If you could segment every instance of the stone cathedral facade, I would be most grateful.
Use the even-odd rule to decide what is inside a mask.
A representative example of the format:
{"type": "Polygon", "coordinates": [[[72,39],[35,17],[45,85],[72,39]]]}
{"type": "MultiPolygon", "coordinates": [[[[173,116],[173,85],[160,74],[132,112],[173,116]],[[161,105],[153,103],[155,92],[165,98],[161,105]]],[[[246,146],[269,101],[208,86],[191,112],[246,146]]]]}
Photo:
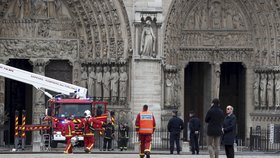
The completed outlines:
{"type": "MultiPolygon", "coordinates": [[[[109,102],[109,108],[115,111],[118,123],[127,122],[133,127],[135,116],[141,110],[143,105],[147,104],[156,117],[158,130],[165,129],[172,110],[179,110],[179,114],[187,123],[189,111],[195,111],[202,121],[203,120],[213,98],[218,96],[224,109],[229,103],[234,107],[238,120],[238,131],[242,140],[249,137],[249,128],[259,126],[266,128],[269,123],[279,123],[280,89],[280,0],[141,0],[137,1],[127,0],[0,0],[0,62],[29,71],[88,88],[88,96],[98,100],[105,100],[109,102]]],[[[27,123],[39,123],[44,112],[46,97],[40,92],[30,86],[0,77],[0,125],[9,125],[13,129],[14,110],[28,110],[27,123]]],[[[0,131],[0,144],[5,142],[3,131],[0,131]]],[[[36,142],[39,138],[34,135],[31,141],[36,142]]]]}

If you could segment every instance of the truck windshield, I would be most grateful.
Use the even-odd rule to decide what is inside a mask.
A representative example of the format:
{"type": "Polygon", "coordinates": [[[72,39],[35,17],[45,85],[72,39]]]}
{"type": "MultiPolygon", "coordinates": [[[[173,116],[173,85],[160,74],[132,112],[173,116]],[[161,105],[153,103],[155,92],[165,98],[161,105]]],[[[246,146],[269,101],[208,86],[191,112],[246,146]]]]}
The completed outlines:
{"type": "Polygon", "coordinates": [[[55,113],[56,117],[70,117],[71,115],[75,115],[74,116],[79,118],[84,116],[84,112],[85,110],[89,110],[92,111],[92,107],[91,104],[57,104],[56,107],[55,113]]]}

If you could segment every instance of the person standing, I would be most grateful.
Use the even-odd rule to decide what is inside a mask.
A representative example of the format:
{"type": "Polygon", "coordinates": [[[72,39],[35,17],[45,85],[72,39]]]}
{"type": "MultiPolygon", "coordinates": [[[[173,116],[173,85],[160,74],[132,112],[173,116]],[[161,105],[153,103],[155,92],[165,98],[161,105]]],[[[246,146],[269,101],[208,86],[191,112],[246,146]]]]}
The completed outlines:
{"type": "Polygon", "coordinates": [[[108,151],[111,151],[112,149],[112,141],[114,137],[115,128],[114,127],[112,124],[111,120],[105,127],[103,145],[103,151],[106,151],[106,147],[108,151]]]}
{"type": "Polygon", "coordinates": [[[210,158],[218,158],[219,156],[220,138],[222,134],[222,128],[224,117],[223,111],[222,111],[220,107],[220,103],[218,98],[214,98],[212,102],[212,104],[206,115],[205,120],[206,123],[208,123],[207,130],[207,137],[208,149],[210,156],[210,158]]]}
{"type": "Polygon", "coordinates": [[[195,154],[196,151],[196,154],[199,154],[199,143],[198,143],[200,132],[201,124],[199,118],[197,117],[196,116],[194,112],[190,112],[189,116],[190,116],[189,126],[190,134],[190,141],[192,154],[195,154]]]}
{"type": "Polygon", "coordinates": [[[120,149],[121,151],[126,150],[127,150],[127,144],[129,137],[129,128],[127,123],[123,123],[125,124],[121,124],[119,128],[120,136],[120,149]]]}
{"type": "Polygon", "coordinates": [[[170,154],[173,154],[174,148],[174,141],[176,142],[177,154],[180,154],[180,150],[181,150],[179,139],[180,141],[180,134],[184,127],[183,124],[183,120],[181,118],[177,117],[177,111],[173,111],[172,114],[173,117],[169,120],[167,127],[169,132],[170,132],[170,154]]]}
{"type": "Polygon", "coordinates": [[[156,124],[154,116],[152,112],[148,111],[148,105],[144,105],[143,107],[143,111],[139,113],[137,115],[135,124],[137,133],[139,137],[140,145],[140,158],[144,158],[145,154],[146,156],[146,158],[150,158],[151,147],[152,135],[153,134],[155,130],[156,124]]]}
{"type": "Polygon", "coordinates": [[[64,120],[64,125],[63,123],[64,127],[63,125],[62,135],[66,138],[66,146],[64,150],[65,155],[66,154],[70,154],[73,153],[73,146],[71,142],[71,139],[74,135],[75,137],[75,126],[72,120],[75,119],[71,117],[67,118],[67,116],[64,120]]]}
{"type": "Polygon", "coordinates": [[[234,146],[233,146],[236,136],[236,117],[233,113],[234,108],[230,105],[228,105],[226,109],[226,113],[227,115],[224,120],[223,125],[222,132],[223,130],[223,137],[222,142],[225,147],[225,151],[227,158],[234,158],[234,146]]]}

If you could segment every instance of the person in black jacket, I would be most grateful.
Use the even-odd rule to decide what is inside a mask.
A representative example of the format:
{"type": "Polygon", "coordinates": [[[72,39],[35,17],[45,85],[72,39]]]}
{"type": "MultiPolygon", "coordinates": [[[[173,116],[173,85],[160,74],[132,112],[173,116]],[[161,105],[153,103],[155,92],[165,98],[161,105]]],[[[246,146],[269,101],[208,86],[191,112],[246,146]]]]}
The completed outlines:
{"type": "Polygon", "coordinates": [[[228,105],[226,109],[227,116],[225,117],[222,130],[223,132],[223,137],[222,142],[225,147],[225,151],[227,158],[234,158],[234,149],[233,145],[236,137],[236,117],[233,113],[233,107],[230,105],[228,105]]]}
{"type": "Polygon", "coordinates": [[[200,131],[201,125],[200,121],[198,117],[196,117],[195,113],[191,111],[189,116],[190,116],[189,126],[190,134],[190,142],[192,154],[195,154],[195,150],[197,155],[198,153],[199,155],[199,145],[198,143],[200,131]]]}
{"type": "Polygon", "coordinates": [[[177,111],[173,111],[172,113],[173,117],[169,120],[168,125],[167,127],[169,132],[170,132],[170,154],[173,154],[174,148],[174,141],[176,142],[177,154],[180,154],[180,150],[181,150],[179,141],[180,137],[180,133],[183,129],[184,128],[183,125],[183,121],[182,119],[177,117],[177,111]]]}
{"type": "Polygon", "coordinates": [[[219,152],[220,138],[222,134],[222,127],[224,118],[224,114],[220,107],[219,99],[218,98],[214,98],[212,102],[212,104],[206,115],[205,120],[206,123],[208,123],[207,130],[207,137],[208,149],[210,157],[211,158],[218,158],[219,156],[219,152]]]}
{"type": "Polygon", "coordinates": [[[114,137],[114,131],[115,133],[114,127],[111,121],[106,125],[105,124],[105,129],[104,134],[103,151],[107,150],[106,149],[106,146],[108,151],[112,150],[112,141],[114,137]]]}
{"type": "Polygon", "coordinates": [[[129,128],[127,123],[123,123],[125,124],[121,124],[119,128],[120,140],[120,149],[121,151],[126,150],[127,150],[127,144],[129,137],[129,128]]]}

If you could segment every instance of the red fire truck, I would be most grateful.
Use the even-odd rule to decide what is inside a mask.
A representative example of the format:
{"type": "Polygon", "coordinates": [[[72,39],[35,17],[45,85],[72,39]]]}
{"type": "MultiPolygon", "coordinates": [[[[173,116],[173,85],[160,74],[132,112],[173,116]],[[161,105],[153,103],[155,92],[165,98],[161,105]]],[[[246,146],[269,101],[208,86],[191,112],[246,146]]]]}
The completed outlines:
{"type": "MultiPolygon", "coordinates": [[[[107,106],[107,102],[101,101],[94,101],[90,98],[86,98],[87,89],[85,88],[57,80],[44,76],[26,71],[2,64],[0,64],[0,76],[12,79],[25,83],[30,84],[50,97],[46,105],[45,117],[43,123],[45,124],[35,125],[36,124],[28,125],[25,124],[25,115],[21,117],[23,117],[21,125],[17,122],[15,122],[15,137],[25,137],[25,131],[36,131],[40,130],[48,133],[51,147],[57,147],[57,143],[61,142],[65,142],[65,138],[62,134],[62,128],[64,121],[65,117],[70,117],[71,114],[75,117],[74,122],[77,127],[81,123],[81,119],[85,116],[84,115],[85,110],[90,110],[92,115],[103,122],[107,122],[108,119],[111,119],[114,123],[114,118],[113,113],[108,111],[107,106]],[[60,94],[53,96],[49,93],[44,90],[46,89],[60,94]]],[[[82,133],[82,129],[76,128],[76,132],[79,141],[83,141],[82,133]]],[[[102,131],[101,125],[95,125],[95,129],[102,131]]],[[[17,114],[15,121],[19,120],[17,114]]]]}

